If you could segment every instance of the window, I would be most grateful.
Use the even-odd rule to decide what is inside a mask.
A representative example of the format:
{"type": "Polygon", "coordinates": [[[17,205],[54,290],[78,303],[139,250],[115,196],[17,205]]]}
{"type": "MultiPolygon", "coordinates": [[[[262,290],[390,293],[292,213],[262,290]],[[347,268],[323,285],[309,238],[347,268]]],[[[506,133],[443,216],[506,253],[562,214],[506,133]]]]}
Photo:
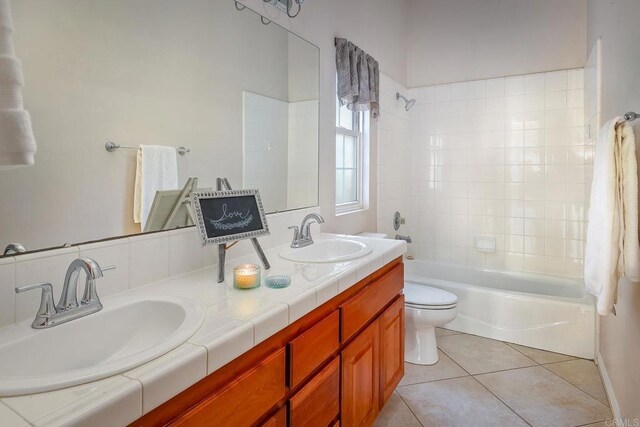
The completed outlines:
{"type": "Polygon", "coordinates": [[[368,120],[368,113],[351,111],[337,102],[336,111],[336,213],[340,214],[363,209],[365,205],[365,170],[366,164],[364,160],[368,150],[366,143],[367,135],[365,131],[368,120]]]}

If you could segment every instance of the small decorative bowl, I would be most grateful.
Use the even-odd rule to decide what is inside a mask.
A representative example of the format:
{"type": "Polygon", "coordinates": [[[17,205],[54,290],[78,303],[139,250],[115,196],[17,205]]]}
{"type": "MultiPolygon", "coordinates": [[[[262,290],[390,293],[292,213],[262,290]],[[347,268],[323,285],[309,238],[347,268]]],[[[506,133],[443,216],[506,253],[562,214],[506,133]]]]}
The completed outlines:
{"type": "Polygon", "coordinates": [[[269,276],[265,278],[265,285],[270,288],[277,289],[285,288],[289,286],[291,282],[291,277],[284,275],[275,275],[273,276],[269,276]]]}

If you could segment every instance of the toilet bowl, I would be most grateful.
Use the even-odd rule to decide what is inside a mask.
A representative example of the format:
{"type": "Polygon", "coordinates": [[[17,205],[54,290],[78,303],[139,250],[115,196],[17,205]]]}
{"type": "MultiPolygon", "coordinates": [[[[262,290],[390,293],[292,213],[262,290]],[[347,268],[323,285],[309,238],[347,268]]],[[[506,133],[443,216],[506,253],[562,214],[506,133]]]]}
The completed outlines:
{"type": "Polygon", "coordinates": [[[457,316],[457,296],[451,293],[437,288],[407,282],[404,287],[405,303],[405,361],[412,364],[429,365],[437,363],[439,358],[435,334],[435,327],[442,326],[452,321],[457,316]]]}

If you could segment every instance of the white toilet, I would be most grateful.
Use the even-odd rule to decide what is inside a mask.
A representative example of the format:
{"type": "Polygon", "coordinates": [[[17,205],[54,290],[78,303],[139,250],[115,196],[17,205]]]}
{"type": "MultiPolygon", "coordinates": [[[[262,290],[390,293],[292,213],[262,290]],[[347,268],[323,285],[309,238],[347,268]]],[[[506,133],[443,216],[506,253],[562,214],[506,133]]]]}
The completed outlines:
{"type": "Polygon", "coordinates": [[[435,334],[435,327],[444,325],[452,321],[457,316],[457,296],[449,292],[428,286],[405,282],[404,292],[405,298],[405,361],[409,363],[424,365],[436,364],[439,358],[435,334]]]}

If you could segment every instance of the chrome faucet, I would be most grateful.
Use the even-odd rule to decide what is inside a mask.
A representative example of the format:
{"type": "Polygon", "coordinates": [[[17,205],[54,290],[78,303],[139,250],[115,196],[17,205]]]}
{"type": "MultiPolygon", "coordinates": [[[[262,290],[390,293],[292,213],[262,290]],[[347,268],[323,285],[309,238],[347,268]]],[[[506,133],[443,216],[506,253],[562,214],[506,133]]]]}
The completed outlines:
{"type": "Polygon", "coordinates": [[[310,245],[314,243],[311,235],[311,229],[310,227],[314,220],[319,224],[325,223],[324,219],[320,215],[315,213],[312,213],[305,216],[301,223],[300,227],[296,226],[291,226],[287,228],[294,230],[294,234],[293,239],[291,245],[292,248],[301,248],[310,245]]]}
{"type": "Polygon", "coordinates": [[[408,243],[412,243],[412,239],[411,236],[406,236],[397,234],[395,237],[395,240],[403,240],[407,242],[408,243]]]}
{"type": "Polygon", "coordinates": [[[17,243],[11,243],[7,245],[4,251],[3,255],[9,255],[23,253],[27,251],[24,245],[16,242],[17,243]]]}
{"type": "Polygon", "coordinates": [[[15,288],[16,294],[35,289],[42,289],[40,306],[31,327],[38,329],[48,328],[80,318],[99,311],[103,308],[96,289],[96,280],[103,277],[103,271],[115,269],[115,266],[101,268],[96,261],[90,258],[78,258],[72,262],[67,270],[61,296],[57,306],[53,301],[53,289],[51,283],[42,283],[15,288]],[[86,280],[83,298],[78,304],[77,293],[78,279],[82,269],[86,274],[86,280]]]}

